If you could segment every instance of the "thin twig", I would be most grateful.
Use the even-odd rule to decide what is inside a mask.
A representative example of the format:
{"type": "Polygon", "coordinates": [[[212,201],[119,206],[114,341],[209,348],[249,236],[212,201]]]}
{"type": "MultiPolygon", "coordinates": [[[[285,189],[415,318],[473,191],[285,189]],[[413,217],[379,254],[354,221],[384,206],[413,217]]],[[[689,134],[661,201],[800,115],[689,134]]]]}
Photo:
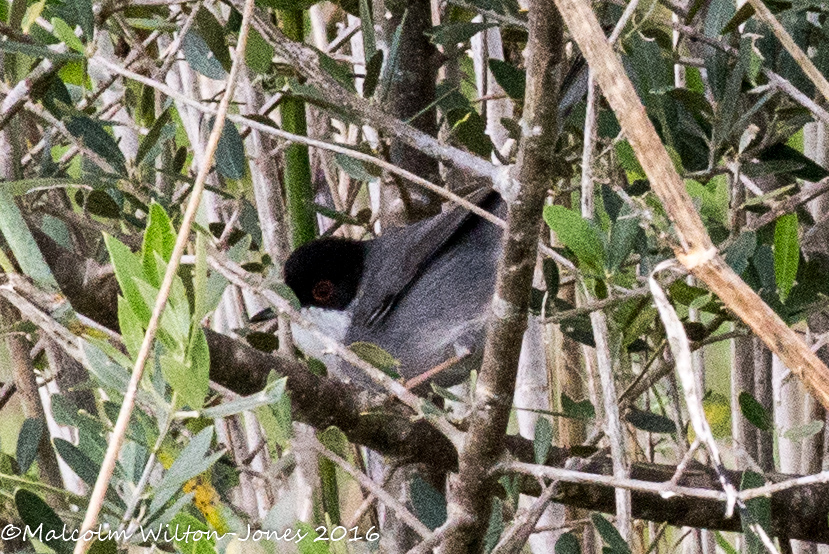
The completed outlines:
{"type": "MultiPolygon", "coordinates": [[[[94,527],[113,473],[119,452],[124,440],[145,365],[150,355],[156,333],[176,275],[180,259],[190,239],[190,231],[195,218],[210,166],[206,163],[200,167],[181,225],[170,261],[167,267],[145,335],[138,353],[129,384],[100,470],[80,532],[81,537],[85,537],[86,532],[94,527]]],[[[234,61],[227,79],[225,90],[219,105],[215,121],[206,148],[205,159],[211,160],[216,151],[227,112],[231,101],[238,72],[244,63],[250,19],[254,4],[253,0],[246,0],[234,61]]],[[[75,545],[74,554],[84,554],[92,543],[82,538],[75,545]]]]}
{"type": "Polygon", "coordinates": [[[790,35],[762,1],[763,0],[747,0],[754,9],[756,17],[770,27],[776,37],[804,72],[812,81],[825,99],[829,101],[829,82],[817,68],[811,60],[795,42],[790,35]]]}
{"type": "Polygon", "coordinates": [[[705,416],[702,402],[703,394],[699,387],[693,371],[690,345],[682,324],[655,276],[662,271],[674,268],[678,265],[675,260],[668,260],[657,265],[651,274],[649,282],[656,307],[660,315],[675,362],[675,366],[682,386],[690,419],[698,440],[707,447],[714,467],[727,498],[726,515],[730,516],[737,500],[737,490],[727,479],[717,443],[714,439],[710,426],[705,416]]]}
{"type": "Polygon", "coordinates": [[[542,478],[552,479],[569,483],[603,485],[639,492],[657,494],[664,498],[669,498],[673,496],[681,496],[697,498],[722,502],[727,500],[725,493],[715,490],[680,486],[670,487],[668,482],[658,483],[628,478],[618,478],[611,475],[602,475],[547,466],[512,461],[498,464],[493,470],[493,475],[516,473],[542,478]]]}
{"type": "MultiPolygon", "coordinates": [[[[379,158],[345,147],[300,135],[296,135],[246,117],[229,113],[226,118],[234,122],[283,139],[342,154],[377,166],[401,177],[465,208],[488,221],[503,228],[507,225],[503,220],[456,194],[417,175],[379,158]]],[[[100,63],[115,72],[154,88],[173,98],[206,114],[215,115],[215,109],[187,97],[167,85],[120,67],[103,58],[94,58],[100,63]]],[[[572,262],[548,247],[538,245],[543,253],[553,259],[559,264],[573,271],[577,270],[572,262]]],[[[502,173],[505,180],[511,166],[501,166],[496,170],[502,173]]]]}
{"type": "Polygon", "coordinates": [[[765,496],[792,488],[816,484],[829,483],[829,471],[824,471],[817,474],[795,478],[755,488],[743,490],[739,494],[739,498],[744,501],[765,496]]]}
{"type": "Polygon", "coordinates": [[[345,361],[360,369],[377,384],[403,402],[421,416],[425,418],[449,439],[457,448],[461,448],[463,438],[460,432],[445,419],[438,408],[412,393],[399,383],[380,370],[359,357],[352,351],[323,333],[299,311],[293,308],[289,302],[270,289],[254,283],[251,281],[262,280],[260,276],[251,274],[230,260],[222,253],[211,248],[209,252],[209,263],[218,272],[227,278],[232,284],[259,294],[278,311],[287,315],[291,321],[306,329],[328,349],[345,361]]]}
{"type": "Polygon", "coordinates": [[[359,471],[351,464],[327,448],[312,435],[308,442],[310,447],[337,465],[356,480],[365,489],[376,496],[378,500],[394,511],[402,521],[423,538],[430,536],[431,531],[389,493],[363,473],[359,471]]]}
{"type": "Polygon", "coordinates": [[[693,459],[695,453],[701,444],[699,440],[695,439],[691,446],[686,452],[678,465],[674,474],[670,481],[670,486],[676,486],[684,473],[688,465],[693,459]]]}
{"type": "MultiPolygon", "coordinates": [[[[620,415],[610,347],[609,331],[606,314],[601,311],[591,311],[590,317],[595,343],[596,364],[600,379],[605,420],[604,428],[610,444],[614,477],[625,478],[629,476],[629,467],[625,447],[625,432],[620,415]]],[[[592,165],[595,148],[598,114],[596,107],[597,93],[592,69],[588,76],[587,112],[584,133],[584,145],[582,153],[581,206],[582,217],[591,220],[594,216],[594,184],[592,176],[592,165]]],[[[626,542],[630,541],[632,530],[631,498],[629,492],[623,489],[616,489],[616,524],[620,534],[626,542]]],[[[615,43],[638,6],[638,0],[631,0],[614,28],[607,42],[612,45],[615,43]]],[[[582,282],[582,287],[589,302],[595,301],[588,289],[582,282]]]]}

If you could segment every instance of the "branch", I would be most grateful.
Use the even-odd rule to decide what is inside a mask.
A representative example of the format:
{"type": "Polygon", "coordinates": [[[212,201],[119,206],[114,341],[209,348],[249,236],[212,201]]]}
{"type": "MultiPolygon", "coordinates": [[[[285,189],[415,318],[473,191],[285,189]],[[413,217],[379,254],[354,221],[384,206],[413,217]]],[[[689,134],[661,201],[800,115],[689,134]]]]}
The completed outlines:
{"type": "Polygon", "coordinates": [[[597,81],[618,119],[623,131],[628,138],[655,192],[660,199],[672,223],[678,244],[673,245],[678,260],[722,300],[724,304],[746,323],[752,330],[807,386],[825,407],[829,407],[829,370],[808,347],[756,293],[748,287],[718,255],[665,148],[656,132],[618,58],[607,41],[589,4],[583,0],[556,0],[556,4],[595,75],[597,81]]]}
{"type": "MultiPolygon", "coordinates": [[[[211,363],[210,376],[213,381],[241,395],[253,394],[263,389],[271,370],[286,377],[294,418],[320,430],[336,424],[351,442],[367,446],[383,454],[457,472],[458,454],[449,440],[424,420],[411,421],[411,411],[387,407],[383,418],[363,412],[357,387],[314,375],[300,362],[256,350],[233,338],[205,328],[211,363]]],[[[33,234],[64,293],[77,310],[112,329],[117,329],[116,299],[118,288],[113,274],[100,271],[95,262],[63,249],[42,232],[34,230],[33,234]],[[83,283],[85,273],[99,277],[83,283]]],[[[767,478],[774,483],[798,478],[809,480],[808,486],[771,491],[773,531],[777,535],[829,544],[829,527],[825,524],[829,508],[829,485],[811,481],[815,478],[770,473],[767,478]]],[[[724,518],[725,504],[719,501],[677,496],[667,499],[653,492],[633,491],[632,511],[635,518],[686,526],[740,532],[741,525],[738,517],[724,518]]],[[[597,482],[566,483],[562,481],[556,503],[613,513],[615,504],[613,486],[597,482]]],[[[717,478],[711,470],[692,462],[676,485],[700,489],[720,490],[717,478]]],[[[630,479],[668,484],[676,472],[675,466],[632,463],[630,479]]],[[[507,451],[518,461],[530,463],[535,459],[532,442],[517,436],[508,436],[504,438],[507,451]]],[[[593,461],[581,471],[597,475],[613,475],[610,457],[593,461]]],[[[547,461],[548,466],[562,467],[571,454],[569,450],[553,447],[547,461]]],[[[523,485],[523,493],[540,494],[537,480],[528,480],[523,485]]],[[[729,471],[729,481],[740,482],[740,472],[729,471]]],[[[42,293],[47,300],[55,297],[51,293],[42,293]]]]}
{"type": "Polygon", "coordinates": [[[503,253],[499,262],[492,304],[488,317],[483,359],[470,418],[467,438],[459,458],[459,474],[453,477],[448,501],[453,513],[446,525],[451,528],[444,543],[445,552],[462,552],[471,549],[484,535],[491,507],[492,481],[483,477],[493,462],[502,454],[507,425],[512,404],[522,338],[527,325],[529,294],[537,254],[538,224],[548,186],[554,178],[550,161],[557,137],[558,77],[563,41],[561,20],[552,4],[544,0],[535,0],[529,5],[530,31],[528,46],[527,81],[522,122],[522,139],[517,162],[512,172],[516,199],[510,205],[503,241],[503,253]]]}

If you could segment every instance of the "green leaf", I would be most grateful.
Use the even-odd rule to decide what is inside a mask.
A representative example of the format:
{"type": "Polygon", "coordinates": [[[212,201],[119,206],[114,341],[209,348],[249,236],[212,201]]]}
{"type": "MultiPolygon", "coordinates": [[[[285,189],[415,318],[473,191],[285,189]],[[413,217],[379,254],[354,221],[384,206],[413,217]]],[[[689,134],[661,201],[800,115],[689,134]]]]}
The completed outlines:
{"type": "Polygon", "coordinates": [[[400,47],[402,31],[407,21],[408,11],[406,11],[392,36],[392,40],[388,58],[384,68],[381,74],[379,89],[374,96],[381,101],[385,101],[397,72],[398,62],[400,54],[400,47]]]}
{"type": "Polygon", "coordinates": [[[526,75],[525,71],[518,69],[507,62],[495,59],[490,59],[488,65],[496,81],[511,99],[523,101],[526,87],[526,75]]]}
{"type": "Polygon", "coordinates": [[[489,157],[493,148],[491,140],[486,133],[485,123],[477,111],[469,107],[470,108],[457,109],[447,112],[446,118],[452,130],[452,136],[464,146],[474,153],[484,157],[489,157]]]}
{"type": "Polygon", "coordinates": [[[497,497],[492,498],[492,508],[486,532],[484,536],[484,552],[488,554],[492,551],[497,544],[505,528],[503,513],[503,501],[497,497]]]}
{"type": "Polygon", "coordinates": [[[725,538],[719,531],[715,531],[715,539],[718,546],[727,554],[740,554],[725,538]]]}
{"type": "Polygon", "coordinates": [[[774,266],[776,283],[780,293],[781,300],[785,302],[785,300],[792,288],[796,277],[799,263],[800,249],[798,234],[798,223],[797,214],[792,213],[780,217],[776,222],[774,237],[774,266]]]}
{"type": "Polygon", "coordinates": [[[219,452],[207,455],[214,435],[214,426],[208,426],[200,432],[189,442],[178,456],[155,489],[148,513],[153,516],[176,494],[184,483],[209,469],[224,453],[219,452]]]}
{"type": "MultiPolygon", "coordinates": [[[[749,525],[753,523],[763,529],[767,535],[771,537],[771,499],[765,496],[761,496],[745,501],[745,510],[741,510],[741,522],[746,541],[746,553],[751,554],[764,554],[766,550],[761,538],[749,525]]],[[[764,486],[766,482],[762,475],[746,470],[743,474],[740,486],[741,491],[764,486]]]]}
{"type": "Polygon", "coordinates": [[[0,51],[15,53],[19,53],[36,58],[45,58],[56,62],[86,59],[82,55],[72,52],[60,53],[43,46],[35,44],[22,43],[10,40],[4,40],[0,42],[0,51]]]}
{"type": "Polygon", "coordinates": [[[384,57],[384,54],[382,50],[377,50],[369,59],[366,65],[366,76],[363,82],[363,97],[366,98],[372,97],[377,86],[382,69],[384,57]]]}
{"type": "Polygon", "coordinates": [[[625,206],[621,211],[618,217],[611,227],[610,241],[608,247],[607,269],[612,273],[618,270],[619,268],[634,248],[639,231],[639,217],[633,215],[629,207],[625,206]]]}
{"type": "Polygon", "coordinates": [[[84,115],[72,115],[65,123],[67,131],[82,142],[87,148],[99,156],[110,165],[113,171],[121,175],[127,175],[126,161],[114,138],[108,134],[101,123],[84,115]]]}
{"type": "Polygon", "coordinates": [[[552,442],[553,434],[552,427],[549,420],[545,417],[539,417],[535,425],[533,446],[534,450],[535,464],[545,464],[552,442]]]}
{"type": "Polygon", "coordinates": [[[321,539],[314,526],[307,523],[297,521],[294,525],[297,529],[297,532],[301,532],[305,539],[298,541],[297,548],[300,554],[330,554],[331,551],[328,540],[321,539]]]}
{"type": "Polygon", "coordinates": [[[563,319],[560,323],[560,329],[563,334],[569,338],[577,342],[588,346],[595,347],[595,341],[591,322],[588,315],[583,314],[576,316],[570,317],[563,319]]]}
{"type": "Polygon", "coordinates": [[[12,196],[6,188],[0,186],[0,230],[6,242],[11,249],[22,271],[27,275],[39,286],[49,291],[58,291],[59,287],[48,265],[45,261],[20,212],[12,196]]]}
{"type": "Polygon", "coordinates": [[[239,180],[245,176],[247,164],[243,142],[234,123],[229,121],[226,121],[221,134],[217,148],[215,159],[217,169],[222,176],[229,179],[239,180]]]}
{"type": "Polygon", "coordinates": [[[122,296],[118,296],[118,325],[121,331],[121,339],[124,343],[130,356],[136,358],[141,347],[141,343],[144,339],[144,327],[136,316],[129,304],[122,296]]]}
{"type": "Polygon", "coordinates": [[[165,379],[172,389],[180,395],[183,402],[192,409],[201,409],[207,392],[207,388],[201,385],[192,377],[190,365],[178,359],[173,355],[161,355],[160,361],[163,375],[165,379]]]}
{"type": "MultiPolygon", "coordinates": [[[[361,23],[361,31],[363,40],[364,52],[364,59],[370,60],[368,65],[371,65],[371,60],[375,58],[377,51],[373,17],[370,0],[359,0],[359,16],[361,23]]],[[[371,93],[366,92],[363,96],[367,97],[371,96],[371,93]]],[[[366,85],[363,86],[365,91],[366,85]]],[[[382,62],[382,54],[380,58],[382,62]]]]}
{"type": "Polygon", "coordinates": [[[182,49],[186,60],[192,68],[194,70],[208,78],[216,80],[222,80],[226,78],[227,74],[220,61],[215,56],[206,42],[199,33],[197,29],[191,28],[184,37],[182,41],[182,49]]]}
{"type": "Polygon", "coordinates": [[[270,71],[273,58],[275,53],[273,48],[261,35],[256,29],[249,29],[248,45],[245,54],[246,63],[251,70],[262,75],[266,74],[270,71]]]}
{"type": "Polygon", "coordinates": [[[277,402],[283,397],[285,390],[286,378],[280,378],[270,383],[260,392],[231,401],[226,402],[203,410],[201,415],[206,418],[223,418],[246,411],[251,411],[261,406],[268,406],[277,402]]]}
{"type": "Polygon", "coordinates": [[[352,92],[356,92],[353,80],[352,70],[350,66],[344,62],[340,62],[329,56],[322,53],[318,53],[319,67],[324,71],[342,86],[352,92]]]}
{"type": "Polygon", "coordinates": [[[44,423],[42,419],[36,418],[27,418],[24,421],[17,438],[16,457],[21,474],[26,473],[36,458],[38,448],[44,429],[44,423]]]}
{"type": "Polygon", "coordinates": [[[279,10],[304,10],[319,2],[321,0],[258,0],[257,5],[265,6],[279,10]]]}
{"type": "Polygon", "coordinates": [[[247,343],[252,347],[263,352],[270,353],[278,349],[279,343],[278,337],[272,333],[256,331],[246,331],[244,337],[247,343]]]}
{"type": "Polygon", "coordinates": [[[787,439],[794,442],[803,440],[815,435],[823,430],[824,426],[824,422],[819,420],[813,420],[806,423],[789,429],[781,435],[787,439]]]}
{"type": "Polygon", "coordinates": [[[475,35],[487,29],[498,26],[498,22],[463,22],[461,23],[447,23],[437,26],[426,32],[430,37],[432,43],[438,45],[454,45],[465,42],[475,35]]]}
{"type": "Polygon", "coordinates": [[[587,420],[595,418],[595,409],[589,400],[586,399],[579,402],[576,402],[563,392],[561,395],[561,403],[564,416],[572,419],[587,420]]]}
{"type": "Polygon", "coordinates": [[[170,520],[169,529],[174,530],[180,530],[180,532],[171,532],[173,539],[173,543],[176,547],[176,551],[185,554],[216,554],[216,535],[210,533],[206,523],[183,511],[180,511],[170,520]]]}
{"type": "Polygon", "coordinates": [[[464,399],[453,393],[448,389],[439,386],[432,382],[430,384],[432,391],[440,397],[453,402],[466,403],[464,399]]]}
{"type": "Polygon", "coordinates": [[[92,0],[64,0],[60,10],[61,15],[72,28],[76,25],[81,27],[85,40],[88,42],[92,40],[94,32],[94,18],[92,0]]]}
{"type": "Polygon", "coordinates": [[[649,411],[645,411],[635,408],[631,408],[625,415],[625,419],[635,427],[641,430],[653,433],[672,433],[676,432],[676,427],[674,421],[666,417],[649,411]]]}
{"type": "Polygon", "coordinates": [[[94,487],[98,474],[100,470],[100,466],[90,459],[86,454],[73,444],[61,438],[55,438],[53,441],[55,449],[63,460],[78,477],[91,487],[94,487]]]}
{"type": "Polygon", "coordinates": [[[401,376],[395,370],[401,363],[389,353],[375,344],[360,341],[351,344],[348,349],[362,359],[385,373],[394,379],[397,379],[401,376]]]}
{"type": "Polygon", "coordinates": [[[59,554],[72,554],[74,544],[61,538],[64,528],[64,523],[52,508],[42,499],[34,493],[24,489],[19,489],[15,494],[14,498],[17,511],[24,524],[34,530],[42,524],[42,534],[45,544],[59,554]]]}
{"type": "Polygon", "coordinates": [[[745,418],[754,426],[763,431],[771,431],[773,428],[773,420],[766,410],[752,395],[745,391],[741,391],[738,398],[741,411],[745,418]]]}
{"type": "Polygon", "coordinates": [[[365,164],[361,161],[344,154],[338,153],[334,155],[336,164],[343,170],[353,179],[364,182],[368,182],[376,180],[378,177],[368,170],[365,164]]]}
{"type": "Polygon", "coordinates": [[[161,136],[162,131],[171,118],[171,113],[170,108],[166,108],[156,120],[146,136],[142,139],[137,151],[135,161],[136,165],[140,164],[156,144],[161,136]]]}
{"type": "Polygon", "coordinates": [[[595,228],[577,212],[558,205],[545,206],[543,213],[544,220],[556,234],[559,240],[577,256],[581,264],[597,275],[604,275],[605,255],[603,243],[595,228]]]}
{"type": "Polygon", "coordinates": [[[80,39],[76,36],[74,32],[64,20],[58,17],[54,17],[50,20],[53,27],[53,34],[70,48],[82,54],[85,52],[84,46],[80,39]]]}
{"type": "Polygon", "coordinates": [[[112,236],[104,234],[104,239],[115,273],[120,289],[124,297],[143,326],[147,326],[151,314],[150,310],[145,303],[136,283],[135,276],[139,276],[144,274],[142,265],[139,256],[131,252],[128,247],[112,236]]]}
{"type": "Polygon", "coordinates": [[[749,20],[755,13],[753,6],[749,3],[745,3],[736,13],[722,29],[719,34],[724,35],[730,34],[731,32],[736,30],[743,23],[749,20]]]}
{"type": "Polygon", "coordinates": [[[119,219],[121,216],[121,209],[109,193],[104,190],[92,190],[86,198],[86,208],[91,214],[99,217],[111,219],[119,219]]]}
{"type": "Polygon", "coordinates": [[[561,535],[556,542],[555,547],[555,554],[581,554],[581,549],[579,540],[573,533],[568,532],[561,535]]]}
{"type": "Polygon", "coordinates": [[[643,169],[640,164],[632,147],[627,140],[620,140],[615,143],[615,151],[620,165],[626,172],[628,181],[632,183],[637,180],[643,180],[647,178],[643,169]]]}
{"type": "Polygon", "coordinates": [[[427,482],[423,478],[416,474],[409,484],[412,506],[414,514],[425,526],[434,531],[446,521],[447,515],[446,499],[440,492],[427,482]]]}
{"type": "Polygon", "coordinates": [[[168,525],[170,530],[180,530],[180,532],[172,532],[173,542],[178,552],[189,554],[216,554],[214,536],[208,533],[209,529],[207,525],[192,515],[181,511],[174,516],[168,525]],[[200,536],[198,532],[204,533],[200,536]]]}
{"type": "Polygon", "coordinates": [[[228,49],[225,37],[227,30],[224,25],[219,22],[210,10],[202,6],[196,14],[196,24],[199,34],[206,43],[215,58],[227,72],[230,69],[232,62],[228,49]]]}
{"type": "Polygon", "coordinates": [[[156,254],[160,256],[163,261],[167,262],[171,259],[176,239],[176,234],[171,221],[163,208],[154,201],[150,206],[147,226],[145,231],[141,253],[144,279],[156,288],[160,287],[161,281],[158,276],[159,271],[156,262],[156,254]]]}
{"type": "Polygon", "coordinates": [[[288,301],[293,308],[298,311],[301,309],[301,304],[298,298],[294,292],[287,284],[283,283],[276,283],[269,287],[280,296],[284,299],[288,301]]]}
{"type": "Polygon", "coordinates": [[[209,380],[210,360],[209,349],[204,332],[197,321],[193,328],[190,340],[188,356],[188,361],[191,368],[191,379],[193,382],[189,388],[195,391],[192,399],[196,404],[190,403],[192,407],[201,406],[205,397],[209,391],[209,380]]]}
{"type": "Polygon", "coordinates": [[[748,267],[750,258],[752,257],[757,246],[757,239],[755,231],[748,231],[740,234],[737,238],[724,252],[724,257],[727,264],[740,276],[748,267]]]}
{"type": "MultiPolygon", "coordinates": [[[[630,554],[630,548],[621,536],[618,531],[609,521],[599,514],[593,513],[591,518],[596,529],[609,549],[614,554],[630,554]]],[[[608,554],[604,548],[603,553],[608,554]]]]}

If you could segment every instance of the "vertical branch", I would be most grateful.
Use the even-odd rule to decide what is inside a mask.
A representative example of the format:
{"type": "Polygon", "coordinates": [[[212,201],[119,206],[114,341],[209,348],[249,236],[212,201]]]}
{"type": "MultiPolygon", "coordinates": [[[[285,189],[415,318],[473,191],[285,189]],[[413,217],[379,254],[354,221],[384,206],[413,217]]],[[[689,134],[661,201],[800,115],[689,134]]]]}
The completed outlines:
{"type": "MultiPolygon", "coordinates": [[[[417,115],[411,122],[414,127],[432,137],[436,136],[438,129],[434,106],[437,69],[437,51],[424,32],[432,28],[431,0],[409,0],[402,9],[403,3],[392,5],[387,3],[392,15],[385,26],[389,45],[398,25],[404,25],[400,31],[396,59],[392,59],[391,47],[386,64],[394,69],[388,93],[383,103],[388,113],[402,120],[408,120],[417,115]]],[[[440,199],[428,191],[403,185],[395,188],[387,187],[380,193],[384,196],[384,210],[381,222],[386,226],[417,221],[440,212],[440,199]],[[389,210],[385,208],[394,206],[398,191],[402,210],[389,210]],[[385,196],[392,192],[391,199],[385,196]]],[[[437,161],[420,149],[414,147],[395,137],[390,140],[389,159],[394,165],[413,172],[433,182],[440,181],[437,161]]]]}
{"type": "MultiPolygon", "coordinates": [[[[287,208],[290,221],[292,247],[297,247],[317,237],[317,227],[316,216],[312,208],[313,194],[308,146],[296,143],[292,143],[285,148],[285,185],[287,201],[287,208]]],[[[281,104],[282,128],[287,131],[302,136],[307,135],[307,126],[305,104],[301,99],[293,97],[285,97],[281,104]]],[[[287,10],[278,12],[285,35],[291,40],[302,42],[304,35],[304,12],[300,10],[287,10]]]]}
{"type": "Polygon", "coordinates": [[[445,544],[445,552],[464,552],[481,540],[489,518],[492,481],[486,477],[489,468],[501,453],[513,397],[522,338],[527,325],[529,294],[537,252],[538,223],[547,189],[553,177],[551,159],[556,139],[558,102],[553,91],[558,90],[558,69],[562,46],[562,27],[560,17],[552,3],[542,0],[535,0],[530,3],[527,81],[522,129],[523,135],[517,163],[512,175],[518,192],[516,200],[510,204],[502,258],[499,263],[496,285],[489,316],[482,368],[477,385],[469,432],[459,460],[459,473],[452,479],[449,502],[449,531],[445,544]]]}
{"type": "MultiPolygon", "coordinates": [[[[628,462],[625,450],[625,434],[620,415],[609,342],[609,332],[606,315],[601,311],[593,311],[590,315],[593,332],[596,342],[596,358],[599,377],[601,385],[605,428],[610,444],[614,477],[623,478],[629,477],[628,462]]],[[[590,219],[594,218],[594,187],[592,169],[592,164],[595,147],[598,113],[596,104],[597,92],[594,80],[594,75],[591,70],[588,77],[587,107],[582,156],[581,205],[582,218],[590,219]]],[[[629,543],[631,538],[632,526],[631,499],[629,491],[622,489],[615,489],[617,526],[621,536],[629,543]]],[[[616,25],[608,41],[611,45],[615,43],[636,9],[639,0],[631,0],[616,25]]],[[[587,302],[595,300],[588,295],[587,302]]]]}
{"type": "MultiPolygon", "coordinates": [[[[5,338],[6,355],[10,364],[13,369],[14,379],[18,394],[21,400],[25,417],[39,420],[44,423],[44,429],[37,451],[40,476],[44,483],[54,487],[63,488],[63,483],[56,455],[51,445],[48,428],[46,428],[46,417],[39,393],[34,370],[26,342],[22,337],[11,335],[5,338]]],[[[15,319],[15,311],[6,300],[1,300],[0,305],[0,327],[6,326],[15,319]]]]}

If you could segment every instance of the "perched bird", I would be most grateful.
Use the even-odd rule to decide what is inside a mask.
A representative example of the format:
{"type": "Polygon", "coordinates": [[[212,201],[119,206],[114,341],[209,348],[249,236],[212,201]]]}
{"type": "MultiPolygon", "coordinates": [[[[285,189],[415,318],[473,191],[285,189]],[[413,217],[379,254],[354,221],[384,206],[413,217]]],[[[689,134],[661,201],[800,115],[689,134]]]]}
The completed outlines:
{"type": "MultiPolygon", "coordinates": [[[[379,346],[400,362],[396,372],[407,382],[430,371],[430,381],[442,386],[459,384],[481,363],[486,319],[494,288],[497,262],[501,252],[502,228],[460,207],[454,207],[438,215],[403,228],[392,230],[375,239],[362,241],[339,238],[322,238],[303,245],[290,255],[284,267],[285,282],[294,291],[307,314],[329,335],[347,345],[356,342],[367,342],[379,346]]],[[[298,330],[294,335],[301,348],[325,359],[331,374],[373,390],[374,384],[361,370],[332,356],[322,356],[307,335],[298,330]]],[[[478,204],[484,209],[504,218],[506,205],[497,192],[488,192],[478,204]]],[[[413,390],[425,390],[426,383],[419,383],[413,390]]]]}

